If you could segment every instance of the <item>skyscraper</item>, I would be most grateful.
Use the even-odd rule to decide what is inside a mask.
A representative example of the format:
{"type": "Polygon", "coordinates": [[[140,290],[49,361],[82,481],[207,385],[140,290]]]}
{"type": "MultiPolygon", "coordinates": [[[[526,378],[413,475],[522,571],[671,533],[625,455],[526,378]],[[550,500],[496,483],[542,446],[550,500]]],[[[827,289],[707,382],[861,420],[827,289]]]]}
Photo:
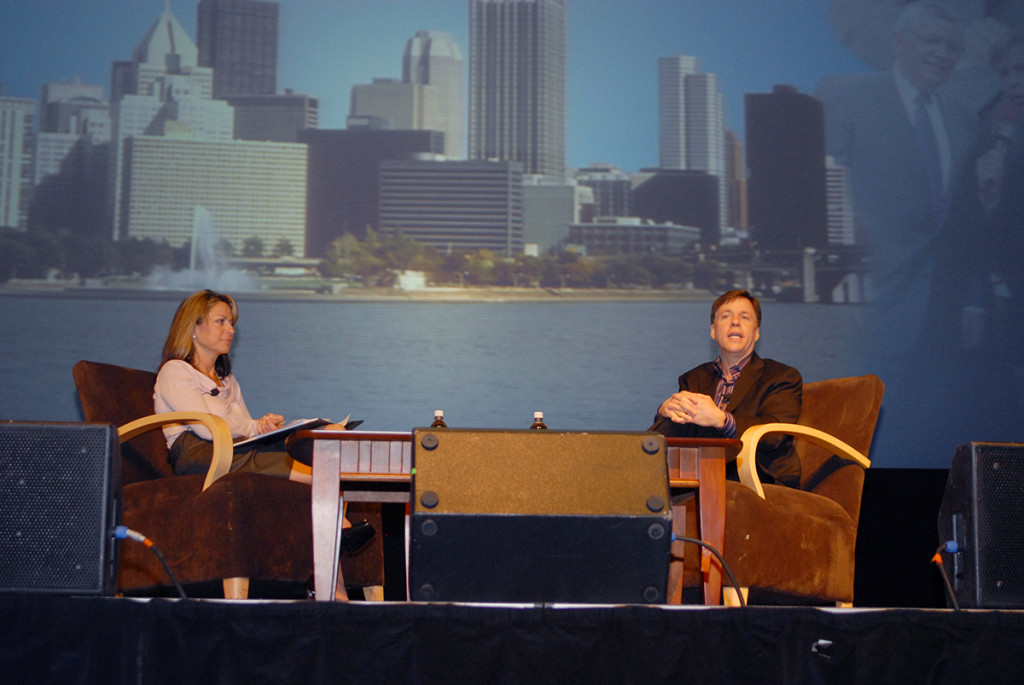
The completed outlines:
{"type": "Polygon", "coordinates": [[[524,173],[562,175],[565,169],[565,97],[566,11],[565,0],[470,0],[470,69],[469,158],[474,159],[492,159],[518,161],[524,165],[524,173]]]}
{"type": "Polygon", "coordinates": [[[690,56],[679,55],[659,58],[658,69],[659,112],[659,167],[663,169],[680,169],[705,172],[719,178],[719,214],[722,228],[728,220],[728,189],[724,123],[724,99],[718,87],[717,75],[700,73],[698,58],[690,56]]]}
{"type": "Polygon", "coordinates": [[[230,141],[233,137],[233,113],[227,103],[211,100],[213,77],[211,68],[199,66],[197,47],[170,11],[165,9],[134,50],[130,61],[115,61],[112,69],[111,100],[112,130],[111,185],[113,220],[113,234],[116,240],[126,236],[120,209],[125,139],[135,136],[144,135],[191,137],[196,139],[230,141]]]}
{"type": "Polygon", "coordinates": [[[200,0],[197,7],[197,39],[200,66],[214,68],[214,97],[218,99],[233,95],[276,94],[277,78],[279,3],[256,0],[200,0]]]}
{"type": "Polygon", "coordinates": [[[197,205],[209,211],[216,236],[208,236],[215,242],[227,242],[237,252],[249,238],[258,238],[271,246],[285,240],[297,251],[304,252],[307,158],[305,144],[233,140],[234,117],[230,104],[212,98],[213,68],[198,65],[198,49],[169,10],[165,10],[135,49],[131,62],[114,63],[113,83],[120,98],[111,105],[114,116],[114,211],[115,238],[141,238],[164,239],[177,246],[191,237],[197,205]]]}
{"type": "Polygon", "coordinates": [[[449,158],[458,159],[463,157],[463,103],[462,90],[463,60],[460,48],[449,33],[421,29],[408,41],[403,56],[403,82],[422,85],[419,128],[445,132],[445,153],[449,158]]]}
{"type": "Polygon", "coordinates": [[[376,78],[369,84],[357,84],[351,88],[349,121],[351,127],[365,127],[368,121],[380,127],[401,130],[434,130],[444,132],[444,154],[451,159],[463,158],[462,58],[461,51],[450,35],[444,32],[420,30],[407,42],[402,61],[402,79],[376,78]]]}
{"type": "Polygon", "coordinates": [[[109,231],[106,206],[111,127],[110,106],[104,99],[103,85],[82,83],[78,78],[69,82],[51,82],[43,85],[40,101],[40,118],[33,160],[33,180],[35,185],[29,216],[30,229],[70,230],[80,234],[96,234],[109,231]]]}
{"type": "Polygon", "coordinates": [[[806,247],[825,248],[828,244],[828,224],[826,194],[824,110],[820,101],[789,86],[778,85],[769,93],[746,94],[745,98],[749,207],[751,237],[766,251],[799,251],[806,247]]]}
{"type": "Polygon", "coordinates": [[[30,201],[32,180],[31,172],[34,140],[33,133],[36,102],[30,99],[4,97],[0,91],[0,226],[23,230],[27,227],[28,207],[30,201]]]}

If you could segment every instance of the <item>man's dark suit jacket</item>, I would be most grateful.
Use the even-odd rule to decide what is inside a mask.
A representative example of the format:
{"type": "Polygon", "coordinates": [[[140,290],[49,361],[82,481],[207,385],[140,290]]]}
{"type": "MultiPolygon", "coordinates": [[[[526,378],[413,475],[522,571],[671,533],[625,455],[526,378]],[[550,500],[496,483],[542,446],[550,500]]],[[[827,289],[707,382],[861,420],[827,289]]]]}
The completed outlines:
{"type": "MultiPolygon", "coordinates": [[[[735,417],[738,437],[750,426],[775,422],[795,423],[800,415],[802,400],[802,377],[797,369],[770,359],[762,359],[755,353],[741,373],[725,409],[735,417]]],[[[800,462],[792,447],[792,440],[789,436],[769,435],[760,442],[757,452],[757,466],[764,480],[798,488],[800,479],[800,462]]],[[[712,362],[707,362],[679,376],[679,390],[705,394],[714,398],[720,378],[712,362]]],[[[669,437],[723,437],[717,429],[689,424],[679,424],[658,415],[650,429],[669,437]]]]}

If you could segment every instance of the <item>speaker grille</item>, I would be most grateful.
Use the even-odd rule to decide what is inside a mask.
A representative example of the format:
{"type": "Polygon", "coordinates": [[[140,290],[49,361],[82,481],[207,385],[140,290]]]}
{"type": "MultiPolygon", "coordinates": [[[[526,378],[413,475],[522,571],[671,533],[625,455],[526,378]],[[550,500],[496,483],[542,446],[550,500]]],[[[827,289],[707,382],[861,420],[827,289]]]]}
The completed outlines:
{"type": "Polygon", "coordinates": [[[1021,445],[995,444],[979,444],[976,449],[976,500],[977,506],[976,529],[979,593],[981,604],[986,606],[1024,605],[1024,566],[1020,563],[1024,551],[1024,460],[1024,450],[1021,445]]]}
{"type": "Polygon", "coordinates": [[[13,424],[0,424],[0,590],[24,590],[91,593],[100,593],[110,589],[114,559],[111,535],[118,514],[115,498],[118,488],[116,463],[111,462],[119,443],[113,426],[96,424],[13,424]]]}

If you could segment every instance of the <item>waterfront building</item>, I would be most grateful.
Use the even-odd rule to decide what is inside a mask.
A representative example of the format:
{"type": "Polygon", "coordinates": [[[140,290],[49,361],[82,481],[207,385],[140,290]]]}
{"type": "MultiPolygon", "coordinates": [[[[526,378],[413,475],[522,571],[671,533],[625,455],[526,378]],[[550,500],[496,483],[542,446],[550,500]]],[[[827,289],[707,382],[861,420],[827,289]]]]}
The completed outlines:
{"type": "Polygon", "coordinates": [[[277,91],[278,36],[279,28],[279,7],[277,2],[250,0],[200,0],[197,6],[197,19],[196,24],[199,65],[213,69],[213,98],[222,99],[236,95],[274,95],[277,91]]]}
{"type": "Polygon", "coordinates": [[[574,223],[580,221],[581,189],[572,177],[559,177],[547,175],[532,174],[523,176],[523,238],[524,246],[531,250],[536,249],[538,253],[548,251],[565,242],[568,237],[570,226],[574,223]]]}
{"type": "Polygon", "coordinates": [[[166,240],[171,246],[180,246],[191,239],[195,208],[200,205],[212,215],[216,242],[226,241],[237,255],[248,238],[259,238],[269,249],[284,240],[291,244],[295,257],[304,255],[307,170],[306,146],[302,144],[246,141],[210,141],[152,136],[133,136],[124,142],[124,184],[121,225],[126,226],[128,237],[166,240]]]}
{"type": "Polygon", "coordinates": [[[437,131],[397,130],[351,127],[347,129],[305,129],[300,132],[300,142],[308,144],[307,257],[325,257],[332,241],[348,233],[361,240],[365,238],[367,228],[378,229],[379,165],[386,160],[409,160],[417,153],[443,154],[443,134],[437,131]]]}
{"type": "Polygon", "coordinates": [[[0,227],[26,230],[28,223],[28,213],[32,192],[32,163],[34,148],[34,134],[36,101],[32,99],[9,97],[3,96],[0,89],[0,227]]]}
{"type": "Polygon", "coordinates": [[[720,177],[701,171],[658,168],[642,170],[634,176],[634,184],[632,196],[632,207],[636,216],[657,223],[669,223],[700,228],[701,233],[700,242],[705,249],[711,249],[720,243],[722,236],[720,214],[719,190],[721,186],[720,177]]]}
{"type": "Polygon", "coordinates": [[[504,161],[455,161],[421,155],[419,159],[382,161],[380,167],[379,227],[383,233],[397,233],[435,247],[443,252],[455,249],[473,250],[487,249],[508,257],[523,251],[523,190],[522,167],[519,163],[504,161]]]}
{"type": "Polygon", "coordinates": [[[575,223],[570,227],[569,240],[570,244],[584,246],[588,255],[651,254],[679,254],[692,249],[700,240],[701,230],[696,227],[678,225],[670,222],[658,223],[642,220],[636,217],[601,217],[590,223],[575,223]]]}
{"type": "Polygon", "coordinates": [[[521,162],[525,173],[561,176],[565,170],[565,103],[566,13],[565,0],[470,0],[469,158],[477,160],[503,160],[521,162]]]}

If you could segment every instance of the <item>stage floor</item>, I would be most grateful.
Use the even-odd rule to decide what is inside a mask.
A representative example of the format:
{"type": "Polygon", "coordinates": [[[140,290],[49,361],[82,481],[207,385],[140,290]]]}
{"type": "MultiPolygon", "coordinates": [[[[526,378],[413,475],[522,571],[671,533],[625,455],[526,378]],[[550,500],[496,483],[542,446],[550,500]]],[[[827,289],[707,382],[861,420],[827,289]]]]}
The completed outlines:
{"type": "Polygon", "coordinates": [[[14,683],[384,683],[672,683],[700,678],[716,683],[1024,683],[1024,611],[920,609],[832,609],[785,607],[546,606],[433,604],[394,602],[350,604],[284,600],[241,601],[70,597],[24,593],[0,596],[0,681],[14,683]]]}

